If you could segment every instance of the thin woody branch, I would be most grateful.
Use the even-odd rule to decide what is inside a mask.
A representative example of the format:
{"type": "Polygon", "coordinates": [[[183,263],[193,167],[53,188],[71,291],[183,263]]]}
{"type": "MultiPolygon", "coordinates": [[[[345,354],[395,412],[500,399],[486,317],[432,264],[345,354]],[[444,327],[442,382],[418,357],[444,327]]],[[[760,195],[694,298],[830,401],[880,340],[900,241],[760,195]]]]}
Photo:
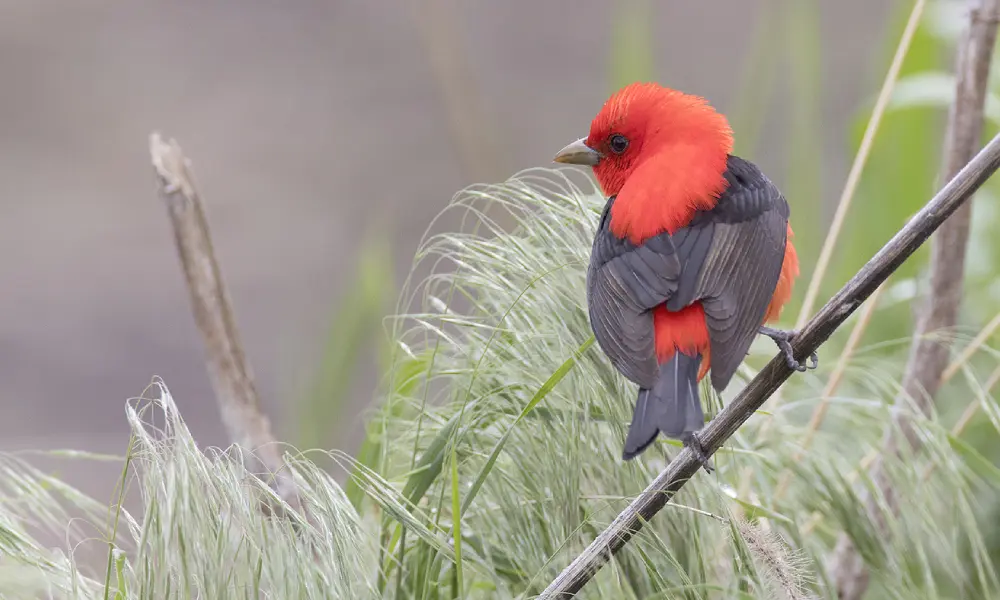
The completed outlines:
{"type": "MultiPolygon", "coordinates": [[[[890,512],[896,514],[899,502],[884,467],[884,459],[900,454],[900,433],[911,449],[918,450],[921,443],[911,425],[909,406],[911,402],[925,414],[929,414],[950,358],[948,347],[935,337],[934,332],[946,330],[956,325],[962,297],[965,256],[968,243],[972,206],[970,202],[962,206],[945,222],[932,241],[929,296],[915,328],[911,350],[904,374],[901,393],[894,403],[901,409],[894,412],[893,421],[886,430],[879,459],[873,463],[870,475],[890,512]]],[[[979,144],[983,131],[984,107],[991,62],[997,35],[997,19],[1000,14],[1000,0],[971,0],[968,24],[958,48],[955,98],[950,110],[943,151],[942,180],[950,179],[971,158],[979,144]]],[[[869,576],[868,569],[850,538],[842,533],[836,546],[830,569],[839,597],[848,600],[858,600],[868,588],[869,576]]],[[[886,519],[877,497],[869,496],[865,506],[875,523],[884,531],[886,519]]]]}
{"type": "Polygon", "coordinates": [[[232,442],[247,450],[273,478],[273,485],[282,499],[295,509],[300,507],[296,486],[290,472],[285,465],[267,418],[260,410],[258,396],[214,252],[206,218],[189,169],[189,164],[176,141],[164,142],[158,133],[150,135],[150,153],[158,182],[159,196],[167,207],[173,229],[176,246],[185,278],[196,323],[205,345],[207,368],[224,424],[232,442]]]}
{"type": "MultiPolygon", "coordinates": [[[[984,148],[950,181],[809,321],[792,342],[794,356],[801,361],[817,349],[904,261],[1000,167],[1000,134],[984,148]]],[[[572,598],[615,553],[619,551],[646,522],[662,509],[700,468],[701,464],[689,448],[683,448],[667,467],[541,594],[540,599],[572,598]]],[[[723,409],[698,435],[707,455],[713,454],[778,388],[792,373],[783,356],[779,355],[770,361],[730,404],[723,409]]]]}

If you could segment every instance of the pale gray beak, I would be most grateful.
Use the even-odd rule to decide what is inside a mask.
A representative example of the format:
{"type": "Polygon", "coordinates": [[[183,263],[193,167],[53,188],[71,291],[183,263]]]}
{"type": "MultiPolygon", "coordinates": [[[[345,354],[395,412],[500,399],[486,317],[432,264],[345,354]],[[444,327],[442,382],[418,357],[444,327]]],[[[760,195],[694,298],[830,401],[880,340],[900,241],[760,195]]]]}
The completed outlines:
{"type": "Polygon", "coordinates": [[[552,161],[556,162],[570,164],[594,166],[598,164],[602,157],[600,153],[586,145],[584,137],[564,147],[557,154],[552,161]]]}

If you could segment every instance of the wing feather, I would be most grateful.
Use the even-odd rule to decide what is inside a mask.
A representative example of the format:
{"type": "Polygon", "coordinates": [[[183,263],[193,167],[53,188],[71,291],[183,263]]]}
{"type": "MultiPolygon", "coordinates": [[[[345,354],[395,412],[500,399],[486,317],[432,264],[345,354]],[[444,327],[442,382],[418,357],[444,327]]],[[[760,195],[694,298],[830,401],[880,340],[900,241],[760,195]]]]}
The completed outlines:
{"type": "Polygon", "coordinates": [[[665,234],[655,237],[638,246],[614,236],[607,226],[608,214],[614,201],[614,196],[607,203],[595,239],[587,278],[588,306],[591,324],[597,341],[614,366],[627,378],[643,387],[652,387],[658,375],[652,315],[650,309],[665,302],[676,292],[681,266],[671,235],[665,234]]]}
{"type": "Polygon", "coordinates": [[[786,201],[780,192],[754,164],[736,157],[730,157],[726,174],[729,185],[714,209],[698,216],[689,227],[702,230],[702,235],[708,232],[711,242],[706,252],[683,254],[683,282],[693,271],[698,274],[693,289],[686,287],[668,302],[668,309],[676,310],[695,301],[700,301],[705,311],[711,346],[711,374],[713,387],[720,390],[726,387],[745,356],[761,325],[779,278],[785,249],[789,209],[786,201]]]}
{"type": "Polygon", "coordinates": [[[714,209],[697,213],[689,225],[673,233],[654,236],[638,246],[614,236],[608,228],[609,211],[616,198],[609,198],[595,236],[587,278],[588,309],[595,338],[614,366],[628,379],[646,388],[654,386],[658,373],[651,308],[664,304],[673,312],[699,301],[704,308],[711,346],[711,372],[713,388],[724,389],[745,356],[761,324],[779,278],[784,255],[789,208],[782,194],[753,163],[730,155],[725,176],[729,185],[714,209]]]}

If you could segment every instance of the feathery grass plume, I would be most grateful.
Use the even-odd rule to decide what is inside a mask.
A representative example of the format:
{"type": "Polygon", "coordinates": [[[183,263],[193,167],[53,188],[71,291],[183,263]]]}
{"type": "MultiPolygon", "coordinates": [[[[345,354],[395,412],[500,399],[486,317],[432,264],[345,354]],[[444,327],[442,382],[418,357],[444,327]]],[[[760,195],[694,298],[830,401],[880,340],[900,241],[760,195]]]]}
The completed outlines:
{"type": "MultiPolygon", "coordinates": [[[[413,273],[431,271],[427,277],[404,288],[400,314],[391,324],[397,349],[388,394],[370,432],[373,453],[362,461],[399,489],[423,528],[444,539],[461,536],[464,588],[455,590],[454,554],[445,555],[392,519],[382,519],[381,591],[388,598],[433,597],[440,592],[464,597],[505,598],[534,596],[655,476],[679,445],[661,438],[640,460],[624,464],[619,457],[635,393],[592,343],[585,302],[585,273],[594,229],[605,201],[588,178],[573,170],[529,169],[501,185],[471,187],[458,194],[442,215],[462,216],[462,230],[430,236],[419,247],[413,273]],[[458,478],[459,510],[452,498],[458,478]]],[[[980,530],[988,516],[978,500],[998,484],[971,473],[936,418],[918,421],[929,448],[918,456],[901,457],[891,467],[898,493],[915,500],[932,493],[948,502],[918,505],[893,520],[899,534],[886,539],[876,536],[849,476],[869,449],[877,448],[889,416],[886,403],[895,396],[906,347],[902,340],[859,348],[847,368],[838,395],[830,399],[829,417],[796,463],[791,457],[807,432],[809,414],[821,399],[825,370],[795,377],[784,387],[789,401],[774,414],[757,414],[717,456],[717,475],[700,475],[581,592],[582,597],[772,597],[775,583],[798,581],[800,596],[829,594],[822,568],[837,530],[848,529],[871,558],[887,568],[875,575],[890,597],[929,597],[952,590],[998,590],[996,574],[980,530]],[[779,535],[789,543],[796,579],[760,567],[761,559],[743,560],[747,541],[734,541],[726,515],[738,509],[768,536],[779,535]],[[775,434],[760,443],[755,433],[767,421],[775,434]],[[779,473],[791,471],[785,492],[778,499],[779,473]],[[744,471],[753,474],[745,489],[733,489],[744,471]],[[919,477],[933,463],[933,481],[919,477]]],[[[772,356],[774,347],[759,342],[751,351],[750,366],[772,356]]],[[[835,356],[841,335],[826,347],[835,356]]],[[[898,304],[878,311],[907,309],[898,304]]]]}
{"type": "Polygon", "coordinates": [[[72,552],[86,541],[100,536],[100,532],[89,524],[105,522],[107,507],[87,497],[56,479],[34,468],[17,455],[0,453],[0,587],[5,597],[26,598],[99,598],[102,592],[103,582],[94,577],[86,577],[77,572],[72,552]],[[42,536],[64,540],[66,550],[49,548],[37,539],[42,536]]]}
{"type": "MultiPolygon", "coordinates": [[[[455,515],[448,501],[452,485],[445,467],[453,447],[459,462],[463,546],[494,567],[492,574],[465,573],[465,594],[486,585],[502,598],[539,592],[551,575],[625,504],[665,462],[665,441],[650,450],[646,461],[621,463],[621,445],[634,393],[592,345],[584,294],[585,271],[593,233],[604,200],[590,181],[575,170],[533,169],[497,186],[476,186],[460,193],[446,212],[460,211],[467,221],[463,232],[438,234],[421,243],[414,271],[430,264],[432,273],[416,286],[407,286],[400,305],[420,308],[393,321],[401,374],[419,360],[422,379],[405,393],[390,394],[384,406],[382,440],[379,467],[385,477],[402,485],[403,494],[440,528],[449,530],[455,515]],[[500,221],[515,222],[513,229],[500,226],[500,221]]],[[[593,592],[621,593],[620,584],[640,595],[680,580],[702,587],[714,558],[698,550],[703,529],[714,529],[718,538],[726,528],[703,514],[676,507],[677,519],[664,519],[619,561],[615,582],[602,581],[593,592]]],[[[449,579],[453,564],[438,560],[424,544],[401,543],[384,559],[385,589],[401,597],[424,593],[415,587],[449,579]]],[[[706,498],[690,497],[692,507],[707,512],[719,507],[719,494],[713,491],[706,498]]],[[[383,539],[403,538],[394,522],[386,522],[383,539]]]]}
{"type": "MultiPolygon", "coordinates": [[[[434,273],[403,296],[403,305],[419,304],[424,310],[400,318],[395,323],[402,365],[422,356],[423,381],[407,393],[389,397],[387,404],[394,416],[386,420],[383,472],[402,482],[410,500],[426,507],[439,523],[453,517],[445,501],[447,481],[442,469],[449,445],[456,447],[462,481],[462,520],[473,549],[498,566],[490,584],[504,597],[540,591],[559,564],[597,532],[663,463],[662,450],[652,449],[647,463],[621,463],[620,449],[634,393],[592,346],[584,299],[585,269],[594,227],[604,199],[577,171],[536,169],[526,172],[502,185],[469,188],[448,208],[472,217],[468,232],[432,236],[421,245],[415,268],[431,262],[434,273]],[[511,233],[497,224],[500,218],[518,223],[511,233]]],[[[678,521],[664,520],[657,532],[672,543],[687,539],[678,553],[652,535],[644,536],[636,551],[618,561],[634,592],[651,589],[652,581],[705,583],[703,576],[687,577],[688,566],[697,566],[706,558],[696,551],[701,528],[723,529],[708,518],[678,509],[678,521]],[[657,563],[671,561],[668,576],[657,563]]],[[[444,579],[444,572],[427,573],[425,547],[400,548],[396,558],[404,580],[444,579]]]]}
{"type": "Polygon", "coordinates": [[[335,480],[299,456],[288,459],[313,520],[294,522],[269,516],[261,509],[261,501],[281,502],[264,481],[247,472],[232,451],[198,449],[163,382],[154,382],[159,398],[134,400],[126,410],[133,435],[125,490],[140,495],[142,514],[112,510],[109,524],[107,508],[13,458],[4,456],[0,484],[0,590],[27,598],[182,598],[374,598],[375,550],[373,532],[366,529],[335,480]],[[91,549],[110,544],[108,573],[83,575],[77,571],[74,555],[48,552],[31,536],[34,527],[65,532],[68,547],[76,552],[86,539],[91,549]],[[83,514],[83,519],[71,521],[59,501],[67,501],[83,514]],[[84,523],[95,524],[85,538],[84,523]]]}
{"type": "MultiPolygon", "coordinates": [[[[335,451],[331,457],[354,474],[346,493],[325,473],[299,454],[286,458],[311,519],[290,521],[261,512],[262,499],[281,502],[264,482],[245,470],[234,450],[198,449],[162,382],[153,385],[158,397],[130,402],[126,414],[132,430],[124,487],[141,500],[141,514],[102,506],[11,455],[0,456],[0,591],[32,598],[528,598],[538,593],[655,475],[680,445],[660,438],[638,461],[621,462],[621,447],[636,394],[592,343],[583,290],[591,239],[604,200],[588,178],[573,170],[534,169],[496,186],[475,186],[460,193],[444,214],[461,213],[462,229],[426,238],[417,255],[415,272],[428,267],[431,274],[404,292],[400,306],[418,308],[391,320],[396,351],[384,401],[367,427],[368,436],[357,460],[335,451]],[[78,569],[77,554],[95,545],[107,554],[106,572],[78,569]],[[49,550],[37,537],[46,530],[65,537],[65,551],[49,550]]],[[[839,531],[846,531],[873,569],[873,598],[997,597],[1000,593],[989,525],[996,516],[1000,470],[937,417],[914,413],[913,426],[924,441],[921,453],[888,457],[885,471],[905,509],[887,523],[888,536],[879,536],[859,492],[879,490],[859,464],[881,441],[905,356],[905,343],[888,341],[854,352],[822,427],[800,453],[812,410],[823,398],[825,370],[795,377],[784,387],[788,400],[776,412],[756,414],[717,456],[714,476],[700,474],[583,589],[581,598],[773,598],[776,594],[833,597],[823,566],[839,531]],[[772,423],[766,440],[757,435],[764,423],[772,423]]],[[[1000,411],[975,377],[982,369],[967,365],[947,388],[952,397],[975,398],[988,416],[1000,411]]],[[[743,375],[775,351],[763,341],[753,348],[743,375]]],[[[949,331],[957,347],[975,336],[949,331]]],[[[987,346],[978,353],[995,363],[1000,353],[987,346]]],[[[1000,426],[978,434],[998,438],[1000,426]]],[[[834,356],[839,338],[824,348],[834,356]]]]}
{"type": "Polygon", "coordinates": [[[780,600],[807,600],[815,597],[805,592],[805,586],[811,578],[805,568],[809,562],[798,553],[790,550],[781,536],[773,531],[766,531],[758,525],[744,519],[733,520],[732,532],[735,544],[745,546],[747,555],[754,563],[770,597],[780,600]]]}
{"type": "MultiPolygon", "coordinates": [[[[245,470],[232,451],[198,449],[162,382],[155,382],[156,398],[130,402],[126,414],[132,430],[124,488],[141,500],[142,513],[106,508],[13,456],[0,455],[0,590],[25,597],[60,598],[367,598],[526,598],[538,593],[568,560],[587,544],[664,465],[680,444],[661,439],[637,461],[623,463],[620,452],[635,393],[592,343],[583,292],[592,233],[605,199],[578,171],[535,169],[496,186],[477,186],[461,192],[444,214],[461,212],[463,228],[424,240],[414,268],[429,267],[430,275],[404,293],[400,306],[419,308],[392,321],[396,350],[386,398],[368,425],[368,437],[357,460],[336,452],[331,457],[354,474],[347,494],[325,473],[300,455],[286,458],[312,520],[294,522],[261,512],[262,499],[281,502],[264,482],[245,470]],[[81,572],[76,558],[81,548],[107,548],[107,570],[81,572]],[[37,539],[46,530],[66,537],[65,551],[52,551],[37,539]]],[[[996,511],[1000,477],[992,463],[933,416],[913,419],[925,448],[918,454],[891,457],[886,471],[905,508],[887,524],[892,536],[877,536],[855,482],[877,491],[859,463],[880,441],[897,388],[906,345],[890,341],[856,351],[812,444],[793,460],[814,406],[822,400],[824,370],[788,381],[786,402],[774,414],[758,413],[716,457],[716,475],[700,475],[581,592],[586,598],[773,598],[776,593],[831,597],[823,566],[838,532],[845,529],[874,570],[872,592],[877,598],[991,597],[1000,593],[987,525],[996,511]],[[755,433],[768,421],[773,434],[761,441],[755,433]],[[791,472],[779,499],[779,475],[791,472]],[[741,525],[728,516],[738,511],[748,519],[741,525]],[[741,472],[751,475],[737,492],[741,472]]],[[[948,385],[953,395],[970,388],[986,414],[998,414],[995,401],[981,389],[970,366],[948,385]]],[[[755,345],[743,374],[775,351],[768,343],[755,345]]],[[[979,353],[996,360],[997,350],[985,346],[979,353]]],[[[950,332],[957,345],[974,336],[950,332]]]]}

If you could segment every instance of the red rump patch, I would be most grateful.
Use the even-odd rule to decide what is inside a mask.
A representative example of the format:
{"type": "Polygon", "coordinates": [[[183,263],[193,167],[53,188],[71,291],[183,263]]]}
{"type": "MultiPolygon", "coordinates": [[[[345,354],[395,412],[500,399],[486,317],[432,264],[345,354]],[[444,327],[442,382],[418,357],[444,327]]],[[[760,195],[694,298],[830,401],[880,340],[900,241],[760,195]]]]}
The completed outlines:
{"type": "Polygon", "coordinates": [[[704,310],[700,302],[696,302],[678,311],[670,312],[662,304],[653,310],[655,347],[658,361],[661,365],[673,358],[675,352],[679,351],[690,356],[702,355],[702,362],[698,376],[699,382],[710,368],[710,341],[706,323],[704,310]]]}

